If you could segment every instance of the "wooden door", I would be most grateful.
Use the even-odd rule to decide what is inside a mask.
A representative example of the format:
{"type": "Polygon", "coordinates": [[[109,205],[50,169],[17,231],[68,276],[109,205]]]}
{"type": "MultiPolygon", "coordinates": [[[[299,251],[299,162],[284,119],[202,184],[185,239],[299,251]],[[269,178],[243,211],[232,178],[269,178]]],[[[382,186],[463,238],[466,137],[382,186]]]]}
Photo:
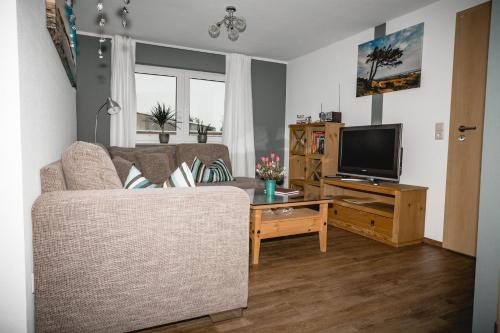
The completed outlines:
{"type": "Polygon", "coordinates": [[[457,14],[456,25],[451,110],[449,137],[448,160],[443,247],[458,252],[472,256],[476,254],[477,227],[480,183],[482,141],[487,65],[491,2],[487,2],[461,12],[457,14]]]}

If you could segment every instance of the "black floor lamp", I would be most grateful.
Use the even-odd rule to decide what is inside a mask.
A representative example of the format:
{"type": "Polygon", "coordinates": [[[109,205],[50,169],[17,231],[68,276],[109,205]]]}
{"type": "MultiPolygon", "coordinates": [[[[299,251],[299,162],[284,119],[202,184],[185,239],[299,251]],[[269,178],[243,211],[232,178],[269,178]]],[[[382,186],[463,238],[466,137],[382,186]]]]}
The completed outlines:
{"type": "Polygon", "coordinates": [[[120,112],[121,110],[121,106],[115,101],[109,97],[108,96],[105,103],[101,105],[101,107],[97,110],[95,120],[94,142],[95,144],[96,142],[99,115],[102,109],[106,106],[107,106],[107,114],[110,115],[116,114],[120,112]]]}

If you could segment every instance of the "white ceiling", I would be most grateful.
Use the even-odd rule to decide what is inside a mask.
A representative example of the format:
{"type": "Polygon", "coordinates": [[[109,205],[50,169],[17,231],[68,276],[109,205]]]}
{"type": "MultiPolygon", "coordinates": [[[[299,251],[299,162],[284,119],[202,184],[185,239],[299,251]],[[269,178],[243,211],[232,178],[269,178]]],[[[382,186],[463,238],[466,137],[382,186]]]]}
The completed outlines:
{"type": "MultiPolygon", "coordinates": [[[[236,52],[254,56],[287,61],[380,24],[386,21],[437,1],[438,0],[224,0],[131,0],[129,7],[131,24],[128,30],[129,35],[135,39],[193,48],[224,52],[236,52]],[[227,39],[227,33],[224,29],[217,39],[210,38],[207,31],[209,26],[224,17],[226,5],[236,5],[238,15],[245,17],[247,21],[247,30],[241,34],[238,41],[232,42],[227,39]]],[[[75,9],[79,31],[93,33],[97,32],[96,17],[97,13],[96,6],[97,0],[75,0],[75,9]]],[[[118,11],[123,5],[123,0],[104,0],[104,6],[108,19],[104,34],[111,35],[124,33],[118,11]]]]}

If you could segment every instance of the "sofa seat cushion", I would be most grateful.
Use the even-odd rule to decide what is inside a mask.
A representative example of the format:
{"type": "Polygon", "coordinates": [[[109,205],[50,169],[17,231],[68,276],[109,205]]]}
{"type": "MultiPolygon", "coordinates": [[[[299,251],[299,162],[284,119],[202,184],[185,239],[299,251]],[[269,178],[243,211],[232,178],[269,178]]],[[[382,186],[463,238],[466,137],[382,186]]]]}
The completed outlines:
{"type": "Polygon", "coordinates": [[[122,183],[110,158],[103,148],[97,145],[85,142],[77,141],[64,151],[61,158],[62,168],[64,173],[66,184],[68,190],[93,190],[122,189],[122,183]]]}
{"type": "Polygon", "coordinates": [[[199,183],[198,186],[230,186],[237,187],[243,189],[251,189],[260,188],[264,186],[262,182],[258,179],[254,178],[242,177],[234,177],[234,181],[223,182],[215,183],[199,183]]]}

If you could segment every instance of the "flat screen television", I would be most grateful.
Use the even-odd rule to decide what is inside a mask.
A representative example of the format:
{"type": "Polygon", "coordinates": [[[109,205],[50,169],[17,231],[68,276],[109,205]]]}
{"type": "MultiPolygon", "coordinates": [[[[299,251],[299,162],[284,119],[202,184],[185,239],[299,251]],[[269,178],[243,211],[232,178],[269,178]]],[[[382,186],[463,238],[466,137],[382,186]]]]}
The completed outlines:
{"type": "Polygon", "coordinates": [[[377,180],[399,181],[401,171],[402,151],[401,146],[402,124],[390,124],[388,125],[376,125],[366,126],[344,127],[340,129],[340,142],[338,170],[339,175],[353,176],[377,180]]]}

